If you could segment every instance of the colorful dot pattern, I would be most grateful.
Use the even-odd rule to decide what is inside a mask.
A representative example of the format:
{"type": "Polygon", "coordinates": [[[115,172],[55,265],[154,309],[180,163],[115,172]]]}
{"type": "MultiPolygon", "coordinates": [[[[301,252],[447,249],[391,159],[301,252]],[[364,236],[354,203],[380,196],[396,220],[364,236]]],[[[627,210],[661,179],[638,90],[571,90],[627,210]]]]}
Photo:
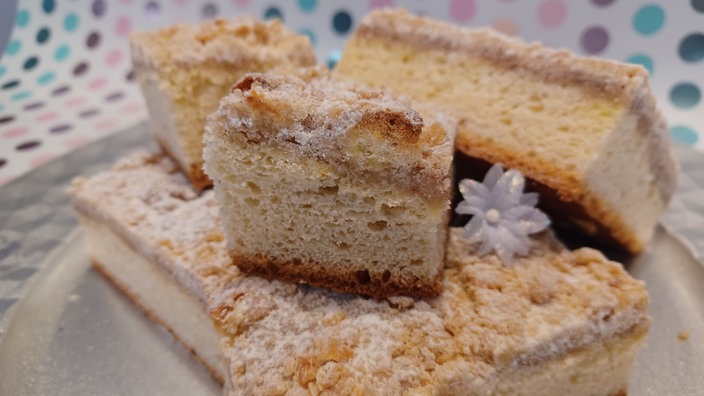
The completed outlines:
{"type": "Polygon", "coordinates": [[[253,15],[265,19],[279,18],[294,31],[307,36],[314,47],[320,62],[332,68],[339,60],[346,40],[366,13],[373,9],[387,7],[403,7],[412,12],[469,27],[489,26],[506,34],[519,36],[530,41],[538,40],[550,46],[568,48],[583,55],[603,57],[642,65],[651,75],[651,85],[660,107],[668,119],[673,140],[704,150],[704,105],[702,98],[704,75],[704,0],[667,1],[663,0],[535,0],[531,1],[461,0],[422,1],[414,0],[372,0],[353,2],[338,0],[271,0],[264,2],[249,0],[212,1],[188,0],[109,1],[105,0],[67,1],[43,0],[34,2],[18,1],[12,33],[0,57],[0,184],[9,181],[33,168],[102,137],[133,125],[146,118],[144,104],[131,69],[127,36],[134,29],[153,29],[175,22],[193,22],[217,16],[253,15]]]}

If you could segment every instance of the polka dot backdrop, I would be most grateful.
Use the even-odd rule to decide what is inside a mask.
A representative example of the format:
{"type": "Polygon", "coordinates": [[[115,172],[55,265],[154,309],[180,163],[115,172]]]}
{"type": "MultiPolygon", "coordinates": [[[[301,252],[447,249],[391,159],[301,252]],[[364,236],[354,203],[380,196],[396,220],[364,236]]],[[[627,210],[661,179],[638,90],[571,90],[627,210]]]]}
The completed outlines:
{"type": "Polygon", "coordinates": [[[352,2],[340,0],[255,1],[251,0],[209,1],[190,0],[108,1],[4,0],[0,12],[0,26],[11,27],[0,29],[0,185],[67,152],[145,119],[146,111],[131,71],[127,40],[130,30],[153,29],[176,22],[192,22],[216,16],[253,15],[264,19],[279,18],[293,30],[306,35],[314,45],[320,62],[332,67],[339,58],[345,41],[365,14],[376,7],[400,6],[416,13],[470,27],[491,26],[505,33],[552,46],[569,48],[578,53],[641,64],[651,73],[651,82],[660,107],[669,120],[671,136],[676,141],[704,150],[704,105],[701,100],[704,87],[704,0],[659,1],[621,0],[586,0],[578,2],[563,0],[453,0],[445,1],[409,0],[373,0],[352,2]],[[3,13],[10,19],[3,24],[3,13]]]}

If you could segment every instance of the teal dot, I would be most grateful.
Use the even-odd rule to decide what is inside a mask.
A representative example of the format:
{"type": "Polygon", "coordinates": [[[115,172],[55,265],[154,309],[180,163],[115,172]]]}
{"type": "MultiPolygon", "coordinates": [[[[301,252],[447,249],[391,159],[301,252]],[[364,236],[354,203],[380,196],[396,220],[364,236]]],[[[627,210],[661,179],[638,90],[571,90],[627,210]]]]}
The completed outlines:
{"type": "Polygon", "coordinates": [[[653,61],[649,56],[642,54],[635,54],[626,59],[626,63],[627,62],[641,65],[648,70],[649,74],[653,74],[654,69],[654,65],[653,61]]]}
{"type": "Polygon", "coordinates": [[[342,51],[338,49],[333,49],[329,54],[327,58],[327,65],[329,69],[333,69],[339,61],[341,59],[342,51]]]}
{"type": "Polygon", "coordinates": [[[691,146],[696,144],[699,139],[697,132],[690,128],[682,125],[671,127],[670,131],[671,137],[675,140],[680,142],[691,146]]]}
{"type": "Polygon", "coordinates": [[[696,106],[699,102],[701,98],[701,93],[698,87],[691,83],[686,82],[684,83],[679,83],[672,88],[670,92],[670,100],[675,106],[683,109],[687,109],[696,106]]]}
{"type": "Polygon", "coordinates": [[[299,34],[305,35],[308,37],[311,44],[314,48],[316,45],[316,38],[315,34],[312,30],[305,28],[299,30],[299,34]]]}
{"type": "Polygon", "coordinates": [[[47,72],[38,77],[37,82],[40,85],[45,85],[50,83],[53,82],[56,76],[54,72],[47,72]]]}
{"type": "Polygon", "coordinates": [[[633,22],[635,30],[642,35],[650,35],[655,33],[661,29],[665,20],[665,13],[661,6],[653,4],[649,4],[639,9],[634,16],[633,22]]]}
{"type": "Polygon", "coordinates": [[[275,7],[269,7],[269,8],[265,10],[264,17],[265,20],[275,19],[277,18],[281,20],[283,23],[284,19],[284,18],[282,13],[279,8],[275,7]]]}
{"type": "Polygon", "coordinates": [[[31,91],[23,91],[15,94],[10,97],[12,101],[20,101],[29,98],[31,95],[31,91]]]}
{"type": "Polygon", "coordinates": [[[72,13],[66,16],[64,20],[64,27],[66,31],[71,32],[75,30],[78,26],[79,19],[77,15],[72,13]]]}
{"type": "Polygon", "coordinates": [[[298,0],[299,7],[300,7],[302,11],[307,12],[311,12],[316,8],[317,4],[317,0],[298,0]]]}
{"type": "Polygon", "coordinates": [[[30,13],[26,10],[22,9],[17,12],[16,18],[15,20],[17,27],[24,27],[28,25],[30,18],[30,13]]]}
{"type": "Polygon", "coordinates": [[[5,66],[1,66],[0,64],[0,77],[1,77],[5,74],[7,69],[6,68],[5,66]]]}
{"type": "Polygon", "coordinates": [[[63,61],[64,60],[69,56],[70,52],[70,47],[67,45],[60,45],[56,50],[54,54],[54,56],[55,60],[59,61],[63,61]]]}
{"type": "Polygon", "coordinates": [[[16,39],[11,41],[10,42],[7,46],[5,52],[9,55],[14,55],[18,53],[21,49],[21,41],[16,39]]]}

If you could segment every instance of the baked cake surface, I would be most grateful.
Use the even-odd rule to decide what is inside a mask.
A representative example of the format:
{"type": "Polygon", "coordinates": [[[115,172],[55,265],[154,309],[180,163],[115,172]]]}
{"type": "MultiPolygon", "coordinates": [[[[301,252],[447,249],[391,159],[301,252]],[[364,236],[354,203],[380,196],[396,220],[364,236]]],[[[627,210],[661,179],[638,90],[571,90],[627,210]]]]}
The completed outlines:
{"type": "Polygon", "coordinates": [[[174,163],[161,154],[150,154],[142,152],[126,157],[109,170],[87,178],[78,178],[73,181],[69,191],[83,228],[87,252],[96,267],[120,289],[153,320],[167,329],[211,371],[216,379],[222,383],[226,376],[216,333],[207,313],[207,301],[212,293],[240,275],[238,268],[231,265],[224,265],[225,241],[221,231],[217,205],[210,190],[200,193],[196,192],[174,163]]]}
{"type": "Polygon", "coordinates": [[[585,249],[569,252],[547,234],[538,242],[529,257],[518,259],[508,268],[494,256],[476,257],[463,239],[461,229],[452,229],[442,295],[434,299],[416,300],[409,297],[392,297],[381,301],[253,277],[242,277],[214,295],[211,313],[221,333],[232,382],[231,394],[291,395],[304,394],[393,395],[430,394],[477,395],[615,395],[626,394],[629,372],[649,324],[646,308],[648,300],[644,285],[628,276],[618,263],[608,262],[597,250],[585,249]]]}
{"type": "Polygon", "coordinates": [[[150,130],[166,152],[174,158],[196,188],[202,188],[212,183],[202,171],[202,136],[206,116],[217,108],[219,101],[245,72],[278,70],[284,72],[302,66],[310,66],[316,63],[315,56],[307,37],[290,32],[279,20],[263,22],[252,18],[237,18],[229,20],[217,18],[195,25],[179,24],[153,32],[135,32],[130,37],[134,71],[143,93],[149,114],[150,130]]]}
{"type": "Polygon", "coordinates": [[[328,287],[338,291],[355,292],[378,297],[397,294],[423,296],[438,295],[442,271],[452,189],[451,171],[454,134],[453,123],[441,117],[423,119],[415,110],[378,90],[372,90],[332,77],[320,68],[312,68],[291,76],[267,74],[249,74],[236,84],[207,122],[204,153],[206,173],[213,179],[230,251],[234,261],[243,271],[267,277],[328,287]]]}
{"type": "Polygon", "coordinates": [[[382,10],[369,13],[347,44],[335,72],[373,86],[385,87],[395,93],[434,103],[460,118],[457,140],[458,149],[470,156],[518,170],[540,185],[544,205],[554,221],[571,223],[589,234],[596,235],[631,252],[642,251],[651,237],[656,223],[674,191],[676,174],[666,124],[656,106],[649,85],[647,72],[641,67],[601,59],[577,57],[564,50],[556,50],[506,37],[488,30],[469,30],[394,10],[382,10]]]}
{"type": "MultiPolygon", "coordinates": [[[[128,287],[132,298],[153,289],[162,294],[170,282],[182,292],[208,298],[211,314],[221,334],[230,394],[386,394],[425,394],[608,395],[625,394],[629,372],[649,323],[646,309],[648,298],[642,283],[631,278],[621,267],[590,248],[568,252],[547,233],[537,241],[529,257],[515,258],[512,266],[504,266],[495,256],[475,257],[458,229],[451,230],[443,292],[438,298],[423,300],[397,296],[378,301],[301,285],[244,276],[230,263],[217,211],[218,205],[211,191],[197,195],[169,158],[141,153],[130,156],[106,172],[75,181],[70,191],[81,218],[91,256],[107,262],[117,249],[92,236],[107,233],[113,237],[109,242],[127,245],[129,257],[105,269],[110,279],[128,287]],[[171,275],[162,282],[145,283],[155,268],[171,275]],[[128,263],[134,261],[142,265],[141,271],[127,272],[128,263]]],[[[175,318],[178,322],[166,323],[178,332],[196,325],[213,327],[204,305],[197,305],[201,315],[191,310],[180,316],[183,306],[155,305],[151,318],[175,318]]],[[[196,356],[205,356],[204,349],[219,339],[202,336],[183,340],[196,356]]]]}

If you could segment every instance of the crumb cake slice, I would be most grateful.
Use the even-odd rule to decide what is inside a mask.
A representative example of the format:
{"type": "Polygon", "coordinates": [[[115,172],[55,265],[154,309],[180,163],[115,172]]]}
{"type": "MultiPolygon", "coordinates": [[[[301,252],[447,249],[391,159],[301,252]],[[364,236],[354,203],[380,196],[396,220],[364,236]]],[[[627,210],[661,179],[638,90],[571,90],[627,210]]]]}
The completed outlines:
{"type": "Polygon", "coordinates": [[[567,251],[546,232],[528,257],[518,259],[508,268],[494,255],[478,258],[463,238],[461,229],[456,228],[451,231],[443,293],[435,299],[418,300],[407,297],[392,297],[382,301],[254,277],[241,277],[213,296],[211,314],[220,333],[232,383],[230,394],[289,395],[410,395],[626,395],[630,370],[649,326],[647,312],[648,297],[642,282],[632,279],[618,263],[608,261],[597,251],[585,248],[573,252],[567,251]]]}
{"type": "Polygon", "coordinates": [[[197,195],[169,158],[141,153],[129,156],[106,172],[74,181],[70,191],[80,218],[89,253],[97,267],[152,318],[172,331],[197,357],[223,375],[230,394],[339,394],[588,395],[625,395],[629,373],[649,324],[646,309],[648,298],[642,283],[630,277],[617,263],[609,262],[599,252],[585,248],[569,253],[546,232],[526,258],[517,258],[509,268],[492,255],[478,258],[462,238],[461,229],[450,230],[443,292],[439,297],[423,301],[401,296],[378,300],[244,275],[232,266],[225,244],[216,201],[211,191],[197,195]],[[228,368],[219,365],[217,344],[221,343],[228,368]],[[208,309],[220,334],[216,334],[208,309]]]}
{"type": "Polygon", "coordinates": [[[138,153],[124,159],[109,170],[88,178],[76,178],[69,190],[80,220],[88,254],[96,268],[121,290],[154,321],[163,326],[223,383],[226,375],[216,333],[207,313],[207,300],[212,293],[239,275],[239,270],[225,262],[225,241],[220,229],[217,204],[211,191],[197,193],[171,160],[160,154],[138,153]]]}
{"type": "Polygon", "coordinates": [[[205,137],[205,170],[214,182],[216,195],[222,206],[221,212],[223,225],[234,264],[247,273],[379,297],[402,294],[421,296],[437,295],[440,289],[452,189],[451,170],[454,134],[451,122],[440,117],[423,119],[416,111],[378,90],[372,90],[332,77],[320,68],[312,68],[293,76],[249,74],[236,84],[207,122],[205,137]]]}
{"type": "Polygon", "coordinates": [[[315,56],[307,37],[290,32],[279,20],[264,22],[249,18],[239,18],[228,20],[218,18],[195,25],[179,24],[153,32],[135,32],[130,37],[134,71],[143,93],[149,114],[150,130],[165,151],[174,158],[196,188],[204,188],[212,183],[202,172],[202,136],[206,116],[217,108],[219,101],[245,72],[278,70],[284,71],[303,66],[310,66],[316,63],[315,56]]]}
{"type": "Polygon", "coordinates": [[[564,50],[556,50],[506,37],[489,30],[469,30],[394,10],[380,10],[367,15],[350,39],[335,70],[339,74],[419,100],[431,102],[460,118],[456,147],[469,156],[518,170],[537,183],[546,209],[555,221],[569,223],[634,253],[643,250],[653,233],[654,227],[674,191],[676,174],[666,124],[656,106],[649,85],[647,72],[641,67],[601,59],[577,57],[564,50]]]}

